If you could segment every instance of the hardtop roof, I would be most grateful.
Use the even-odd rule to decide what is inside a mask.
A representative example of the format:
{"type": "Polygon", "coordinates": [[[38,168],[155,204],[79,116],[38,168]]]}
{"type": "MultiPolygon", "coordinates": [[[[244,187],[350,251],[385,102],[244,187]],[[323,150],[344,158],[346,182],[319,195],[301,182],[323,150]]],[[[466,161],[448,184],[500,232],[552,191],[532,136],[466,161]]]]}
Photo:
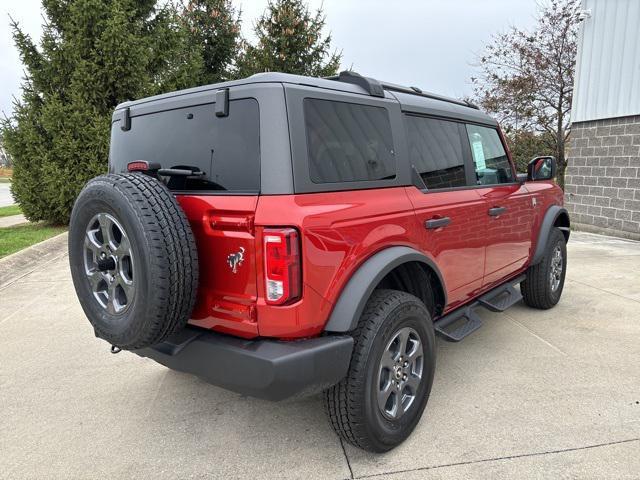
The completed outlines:
{"type": "MultiPolygon", "coordinates": [[[[301,85],[316,88],[340,91],[367,96],[371,94],[367,89],[360,85],[339,80],[339,76],[328,78],[311,77],[277,72],[267,72],[255,74],[246,78],[191,88],[121,103],[117,106],[116,110],[172,98],[237,86],[265,83],[275,83],[301,85]]],[[[438,116],[453,117],[480,123],[497,124],[495,120],[472,105],[465,105],[463,101],[423,91],[414,87],[403,87],[393,84],[362,77],[369,81],[376,82],[384,86],[384,98],[395,99],[400,103],[403,110],[418,113],[423,113],[438,116]]]]}

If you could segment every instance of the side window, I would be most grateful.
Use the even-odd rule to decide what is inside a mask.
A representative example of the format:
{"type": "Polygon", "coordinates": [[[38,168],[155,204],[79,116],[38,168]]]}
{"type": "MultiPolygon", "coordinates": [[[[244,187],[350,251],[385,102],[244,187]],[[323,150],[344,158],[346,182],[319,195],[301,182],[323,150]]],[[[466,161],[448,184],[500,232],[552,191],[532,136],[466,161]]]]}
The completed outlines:
{"type": "Polygon", "coordinates": [[[462,187],[467,186],[465,171],[463,149],[463,138],[461,134],[461,124],[451,121],[409,115],[405,117],[410,162],[418,171],[428,189],[462,187]]]}
{"type": "Polygon", "coordinates": [[[316,99],[304,99],[304,112],[308,151],[310,179],[315,183],[330,183],[394,179],[396,174],[396,163],[389,117],[386,108],[358,104],[316,99]]]}
{"type": "Polygon", "coordinates": [[[496,129],[492,128],[467,124],[466,128],[475,167],[475,172],[478,185],[492,185],[504,183],[511,183],[515,181],[514,173],[506,153],[496,129]]]}

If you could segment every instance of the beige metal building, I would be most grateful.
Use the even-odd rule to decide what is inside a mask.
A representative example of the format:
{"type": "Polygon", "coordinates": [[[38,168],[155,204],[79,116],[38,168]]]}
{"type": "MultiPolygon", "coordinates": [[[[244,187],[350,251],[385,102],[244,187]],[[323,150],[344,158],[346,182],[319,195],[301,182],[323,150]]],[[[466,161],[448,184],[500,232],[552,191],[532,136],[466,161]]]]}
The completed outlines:
{"type": "Polygon", "coordinates": [[[640,0],[583,0],[573,102],[571,114],[572,121],[566,178],[566,203],[572,218],[572,224],[583,230],[602,232],[640,240],[640,0]]]}

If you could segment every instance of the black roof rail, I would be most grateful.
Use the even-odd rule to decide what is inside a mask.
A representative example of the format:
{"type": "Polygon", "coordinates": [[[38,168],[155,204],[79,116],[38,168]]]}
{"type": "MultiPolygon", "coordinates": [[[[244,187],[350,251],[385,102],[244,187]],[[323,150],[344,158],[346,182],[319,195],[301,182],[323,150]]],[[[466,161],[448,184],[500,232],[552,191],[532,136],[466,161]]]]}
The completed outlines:
{"type": "Polygon", "coordinates": [[[479,107],[465,100],[458,100],[422,91],[419,87],[406,87],[389,83],[380,82],[372,78],[362,76],[356,72],[350,71],[344,71],[336,76],[326,77],[326,79],[339,81],[347,83],[351,83],[359,86],[366,90],[371,96],[384,97],[384,90],[395,92],[421,96],[427,98],[433,99],[472,108],[479,110],[479,107]]]}
{"type": "Polygon", "coordinates": [[[384,90],[415,95],[446,102],[455,104],[480,110],[476,105],[470,103],[465,100],[459,100],[423,91],[417,87],[405,87],[393,84],[381,83],[384,90]]]}
{"type": "Polygon", "coordinates": [[[341,82],[354,84],[359,86],[366,90],[370,95],[378,97],[384,97],[384,90],[379,82],[373,78],[364,77],[357,73],[352,71],[343,71],[337,76],[327,77],[327,79],[340,81],[341,82]]]}
{"type": "Polygon", "coordinates": [[[471,108],[478,110],[480,110],[480,107],[477,105],[467,100],[464,100],[465,103],[471,108]]]}

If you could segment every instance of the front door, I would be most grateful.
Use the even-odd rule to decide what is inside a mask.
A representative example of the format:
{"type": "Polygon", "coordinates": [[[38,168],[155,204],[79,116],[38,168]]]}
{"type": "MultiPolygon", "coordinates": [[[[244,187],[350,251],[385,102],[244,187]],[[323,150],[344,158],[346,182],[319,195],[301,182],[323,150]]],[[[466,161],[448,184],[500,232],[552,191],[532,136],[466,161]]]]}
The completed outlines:
{"type": "Polygon", "coordinates": [[[483,285],[487,287],[500,281],[524,267],[530,254],[535,202],[533,195],[517,181],[516,175],[497,129],[489,127],[467,124],[466,128],[475,171],[476,183],[481,187],[476,190],[484,201],[486,245],[485,270],[483,285]]]}

